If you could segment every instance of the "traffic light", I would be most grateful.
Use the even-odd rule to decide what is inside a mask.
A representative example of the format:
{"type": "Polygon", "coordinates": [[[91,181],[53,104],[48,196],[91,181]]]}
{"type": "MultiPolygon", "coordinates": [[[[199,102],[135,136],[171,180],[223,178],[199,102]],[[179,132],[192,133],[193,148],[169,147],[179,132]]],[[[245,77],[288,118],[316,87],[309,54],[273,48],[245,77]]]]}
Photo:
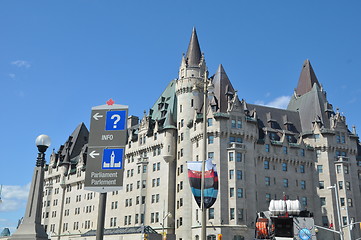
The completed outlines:
{"type": "Polygon", "coordinates": [[[222,234],[218,234],[217,236],[217,240],[222,240],[222,234]]]}

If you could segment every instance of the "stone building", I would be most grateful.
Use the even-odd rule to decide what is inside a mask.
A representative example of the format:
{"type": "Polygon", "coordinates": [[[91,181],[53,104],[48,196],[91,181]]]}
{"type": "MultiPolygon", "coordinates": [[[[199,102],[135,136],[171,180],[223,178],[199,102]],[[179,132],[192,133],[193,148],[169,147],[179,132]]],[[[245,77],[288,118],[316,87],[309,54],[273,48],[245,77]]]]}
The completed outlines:
{"type": "MultiPolygon", "coordinates": [[[[359,140],[355,128],[350,131],[346,123],[346,118],[328,102],[325,91],[319,82],[309,61],[304,61],[297,87],[287,109],[280,109],[251,104],[240,98],[221,64],[211,79],[214,86],[214,95],[204,104],[202,94],[194,97],[193,88],[202,86],[207,68],[194,28],[187,52],[182,58],[178,78],[171,81],[147,113],[140,119],[131,115],[128,120],[128,140],[125,153],[123,190],[108,193],[105,228],[114,230],[118,237],[113,239],[133,239],[125,231],[139,226],[160,233],[164,232],[178,240],[199,239],[201,228],[201,214],[189,188],[186,161],[203,160],[202,143],[207,140],[207,154],[217,165],[219,181],[218,199],[207,212],[207,234],[211,240],[221,233],[225,239],[239,240],[253,238],[256,212],[266,210],[271,199],[281,199],[285,196],[290,199],[299,199],[304,208],[314,213],[316,225],[327,227],[338,226],[335,192],[327,187],[336,185],[339,196],[342,224],[346,225],[348,220],[356,222],[361,220],[361,209],[357,204],[360,198],[361,164],[359,140]],[[207,123],[207,136],[203,136],[202,125],[207,123]],[[203,121],[202,112],[206,110],[207,118],[203,121]]],[[[43,223],[52,239],[89,239],[89,231],[96,229],[99,194],[83,190],[86,165],[88,129],[81,123],[61,148],[52,154],[46,172],[43,205],[43,223]]],[[[318,233],[320,239],[333,238],[331,233],[320,229],[318,233]]],[[[360,229],[352,228],[352,239],[360,237],[360,229]]],[[[344,228],[345,239],[349,239],[349,231],[344,228]]]]}

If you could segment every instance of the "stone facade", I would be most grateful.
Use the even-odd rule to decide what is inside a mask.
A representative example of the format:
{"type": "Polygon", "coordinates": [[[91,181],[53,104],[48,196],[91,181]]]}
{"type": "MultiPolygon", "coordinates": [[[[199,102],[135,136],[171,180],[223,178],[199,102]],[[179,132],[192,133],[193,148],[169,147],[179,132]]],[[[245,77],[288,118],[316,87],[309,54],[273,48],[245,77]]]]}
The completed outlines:
{"type": "MultiPolygon", "coordinates": [[[[327,187],[337,184],[343,224],[347,223],[347,212],[350,220],[361,221],[361,208],[356,204],[360,198],[361,164],[359,139],[354,128],[351,132],[347,127],[345,116],[334,110],[326,97],[326,93],[319,83],[309,61],[304,63],[298,85],[287,110],[250,104],[239,98],[222,66],[210,78],[214,86],[214,93],[206,104],[201,93],[195,97],[193,91],[196,87],[202,92],[203,82],[207,67],[204,56],[201,52],[196,32],[193,30],[187,53],[182,58],[178,79],[172,80],[149,111],[140,120],[132,115],[128,120],[128,141],[125,154],[124,186],[122,190],[108,193],[105,225],[106,229],[140,226],[148,226],[160,233],[164,231],[178,240],[199,239],[201,228],[201,213],[193,197],[189,186],[186,162],[204,159],[202,147],[203,141],[207,141],[207,158],[212,158],[217,165],[219,181],[219,191],[217,200],[207,213],[207,234],[211,239],[221,233],[225,239],[249,239],[253,237],[256,212],[267,210],[270,199],[299,199],[304,208],[314,213],[316,224],[323,227],[338,226],[335,192],[327,187]],[[203,123],[207,123],[207,136],[203,136],[203,123]],[[203,122],[202,111],[207,111],[207,119],[203,122]]],[[[45,184],[43,204],[43,222],[51,239],[84,239],[80,236],[92,229],[96,229],[99,194],[83,190],[86,165],[88,129],[81,123],[58,152],[53,153],[45,175],[45,184]]],[[[327,239],[332,236],[326,230],[318,230],[319,239],[327,239]]],[[[361,237],[357,227],[352,230],[352,238],[361,237]]],[[[350,239],[349,232],[345,227],[345,239],[350,239]]]]}

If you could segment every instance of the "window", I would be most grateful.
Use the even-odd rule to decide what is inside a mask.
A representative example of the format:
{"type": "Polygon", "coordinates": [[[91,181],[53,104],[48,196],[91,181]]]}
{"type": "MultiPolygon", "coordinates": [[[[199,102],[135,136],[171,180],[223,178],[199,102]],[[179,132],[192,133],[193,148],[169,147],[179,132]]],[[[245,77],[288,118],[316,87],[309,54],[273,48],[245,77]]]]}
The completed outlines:
{"type": "Polygon", "coordinates": [[[229,161],[234,161],[234,152],[229,152],[229,161]]]}
{"type": "Polygon", "coordinates": [[[342,170],[341,165],[336,165],[336,172],[339,174],[343,171],[341,170],[341,168],[342,170]]]}
{"type": "Polygon", "coordinates": [[[283,186],[287,188],[288,186],[288,179],[283,179],[283,186]]]}
{"type": "Polygon", "coordinates": [[[299,152],[300,152],[300,156],[305,156],[305,150],[304,149],[300,149],[299,152]]]}
{"type": "Polygon", "coordinates": [[[237,128],[242,128],[242,121],[238,120],[237,123],[237,128]]]}
{"type": "Polygon", "coordinates": [[[208,219],[214,219],[214,208],[209,208],[208,211],[208,219]]]}
{"type": "Polygon", "coordinates": [[[269,169],[269,161],[264,161],[264,169],[269,169]]]}
{"type": "Polygon", "coordinates": [[[324,181],[319,181],[319,189],[324,189],[324,181]]]}
{"type": "Polygon", "coordinates": [[[242,153],[236,153],[236,160],[237,162],[241,162],[242,160],[242,153]]]}
{"type": "Polygon", "coordinates": [[[282,163],[282,171],[287,171],[287,163],[282,163]]]}
{"type": "Polygon", "coordinates": [[[350,182],[346,181],[345,184],[346,191],[347,190],[351,190],[351,187],[350,182]]]}
{"type": "Polygon", "coordinates": [[[345,206],[345,199],[344,198],[340,198],[340,204],[341,206],[345,206]]]}
{"type": "Polygon", "coordinates": [[[352,200],[352,198],[348,198],[347,201],[348,207],[353,207],[352,200]]]}
{"type": "Polygon", "coordinates": [[[236,128],[236,120],[232,119],[231,122],[231,126],[232,128],[236,128]]]}
{"type": "Polygon", "coordinates": [[[230,192],[228,193],[230,193],[230,197],[234,197],[234,188],[230,188],[230,192]]]}
{"type": "Polygon", "coordinates": [[[229,179],[233,179],[234,177],[234,170],[229,170],[229,179]]]}
{"type": "Polygon", "coordinates": [[[349,174],[349,167],[345,165],[344,168],[344,172],[345,174],[349,174]]]}
{"type": "Polygon", "coordinates": [[[244,211],[243,208],[238,208],[238,219],[239,221],[243,220],[244,216],[243,218],[244,215],[244,211]]]}
{"type": "Polygon", "coordinates": [[[284,154],[288,154],[288,148],[285,146],[283,146],[283,152],[284,154]]]}
{"type": "Polygon", "coordinates": [[[237,170],[237,180],[241,180],[242,178],[242,170],[237,170]]]}
{"type": "Polygon", "coordinates": [[[320,200],[320,205],[322,206],[326,205],[326,198],[325,197],[321,197],[320,200]]]}
{"type": "Polygon", "coordinates": [[[317,172],[319,173],[323,173],[323,165],[317,165],[317,172]]]}
{"type": "Polygon", "coordinates": [[[235,209],[234,208],[230,208],[230,218],[232,221],[235,217],[234,215],[235,213],[235,209]]]}
{"type": "Polygon", "coordinates": [[[271,194],[270,193],[266,193],[266,201],[269,202],[271,201],[271,194]]]}
{"type": "Polygon", "coordinates": [[[322,225],[325,227],[329,227],[328,217],[326,216],[322,216],[322,225]]]}
{"type": "Polygon", "coordinates": [[[347,218],[348,217],[344,216],[343,215],[342,220],[344,226],[348,224],[347,218]]]}
{"type": "Polygon", "coordinates": [[[265,177],[265,185],[269,186],[270,184],[270,177],[265,177]]]}
{"type": "Polygon", "coordinates": [[[213,124],[213,120],[212,122],[213,119],[212,118],[208,118],[207,120],[208,126],[212,126],[213,124]]]}
{"type": "Polygon", "coordinates": [[[210,159],[214,159],[214,152],[208,152],[208,158],[210,159]]]}
{"type": "Polygon", "coordinates": [[[147,165],[143,165],[143,173],[146,173],[147,169],[147,165]]]}
{"type": "Polygon", "coordinates": [[[269,144],[265,144],[265,150],[266,152],[270,152],[270,145],[269,144]]]}
{"type": "Polygon", "coordinates": [[[306,189],[306,182],[307,181],[301,180],[300,184],[301,182],[301,189],[306,189]]]}
{"type": "Polygon", "coordinates": [[[343,181],[339,181],[338,183],[339,187],[339,190],[342,190],[343,188],[343,181]]]}
{"type": "Polygon", "coordinates": [[[303,207],[307,206],[307,197],[303,197],[302,196],[301,201],[302,206],[305,206],[303,207]]]}
{"type": "Polygon", "coordinates": [[[237,198],[243,198],[243,188],[238,188],[237,191],[237,198]]]}
{"type": "Polygon", "coordinates": [[[320,135],[318,134],[314,134],[314,138],[316,142],[319,141],[320,137],[320,135]]]}
{"type": "Polygon", "coordinates": [[[305,165],[300,165],[300,173],[305,173],[305,165]]]}
{"type": "Polygon", "coordinates": [[[214,142],[214,136],[208,136],[208,144],[213,144],[214,142]]]}

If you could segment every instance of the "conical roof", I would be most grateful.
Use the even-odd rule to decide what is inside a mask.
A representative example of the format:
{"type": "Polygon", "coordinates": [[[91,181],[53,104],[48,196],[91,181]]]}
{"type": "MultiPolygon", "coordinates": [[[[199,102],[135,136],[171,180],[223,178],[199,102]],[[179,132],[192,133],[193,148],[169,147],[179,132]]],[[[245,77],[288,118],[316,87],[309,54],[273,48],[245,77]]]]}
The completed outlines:
{"type": "Polygon", "coordinates": [[[193,29],[187,52],[186,57],[186,61],[189,67],[190,66],[198,66],[200,62],[201,58],[201,53],[200,46],[199,44],[197,35],[196,30],[194,27],[193,29]]]}
{"type": "Polygon", "coordinates": [[[214,96],[217,100],[219,112],[225,112],[227,111],[228,101],[228,97],[229,95],[232,99],[234,97],[235,93],[235,91],[222,65],[223,64],[220,64],[213,78],[214,90],[214,96]]]}
{"type": "Polygon", "coordinates": [[[315,83],[320,87],[320,85],[312,67],[309,60],[307,59],[306,59],[303,65],[296,90],[296,94],[299,96],[300,96],[310,91],[315,83]]]}

